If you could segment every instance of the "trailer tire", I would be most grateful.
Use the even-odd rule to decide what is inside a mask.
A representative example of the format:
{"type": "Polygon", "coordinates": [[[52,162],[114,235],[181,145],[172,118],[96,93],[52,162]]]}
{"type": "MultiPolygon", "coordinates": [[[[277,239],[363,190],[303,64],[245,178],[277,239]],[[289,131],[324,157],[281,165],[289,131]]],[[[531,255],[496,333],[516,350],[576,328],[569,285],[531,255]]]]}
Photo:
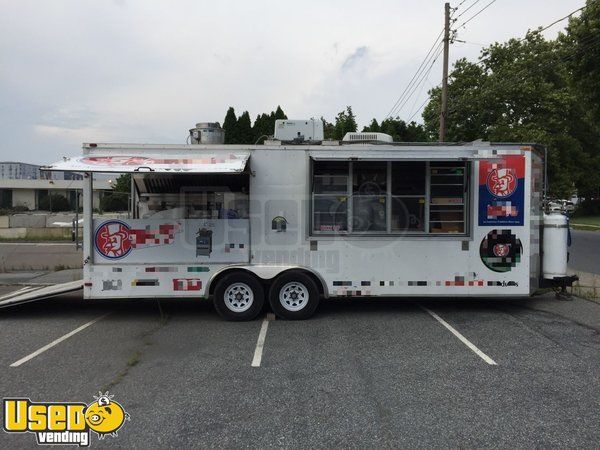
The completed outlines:
{"type": "Polygon", "coordinates": [[[269,291],[269,302],[274,313],[281,318],[291,320],[300,320],[307,319],[313,315],[319,305],[320,297],[319,290],[314,280],[309,276],[300,272],[289,272],[283,274],[276,278],[269,291]]]}
{"type": "Polygon", "coordinates": [[[236,272],[225,276],[218,281],[215,287],[213,301],[215,309],[222,318],[229,321],[244,321],[253,320],[261,311],[263,307],[265,299],[264,290],[260,282],[253,276],[249,274],[241,272],[236,272]]]}

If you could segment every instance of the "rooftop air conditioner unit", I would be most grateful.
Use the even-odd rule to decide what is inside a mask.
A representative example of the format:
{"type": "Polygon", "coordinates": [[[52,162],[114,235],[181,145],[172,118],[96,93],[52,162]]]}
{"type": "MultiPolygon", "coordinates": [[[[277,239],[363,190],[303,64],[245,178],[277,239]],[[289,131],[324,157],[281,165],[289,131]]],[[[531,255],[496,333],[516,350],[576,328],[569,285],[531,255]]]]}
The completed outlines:
{"type": "Polygon", "coordinates": [[[347,132],[342,141],[343,144],[361,143],[393,143],[393,138],[389,135],[384,133],[372,132],[347,132]]]}

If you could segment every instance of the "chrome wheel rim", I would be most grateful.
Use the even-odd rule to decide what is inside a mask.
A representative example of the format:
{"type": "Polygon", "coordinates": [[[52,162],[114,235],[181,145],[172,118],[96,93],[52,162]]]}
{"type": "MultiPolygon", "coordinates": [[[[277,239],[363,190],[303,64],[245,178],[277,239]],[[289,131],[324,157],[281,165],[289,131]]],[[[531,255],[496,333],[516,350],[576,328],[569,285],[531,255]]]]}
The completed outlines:
{"type": "Polygon", "coordinates": [[[254,297],[252,289],[246,283],[233,283],[225,291],[224,298],[226,307],[233,312],[240,313],[247,311],[253,304],[254,297]]]}
{"type": "Polygon", "coordinates": [[[308,289],[302,283],[293,281],[286,284],[279,290],[279,301],[283,308],[289,311],[294,312],[300,311],[308,304],[309,296],[308,289]]]}

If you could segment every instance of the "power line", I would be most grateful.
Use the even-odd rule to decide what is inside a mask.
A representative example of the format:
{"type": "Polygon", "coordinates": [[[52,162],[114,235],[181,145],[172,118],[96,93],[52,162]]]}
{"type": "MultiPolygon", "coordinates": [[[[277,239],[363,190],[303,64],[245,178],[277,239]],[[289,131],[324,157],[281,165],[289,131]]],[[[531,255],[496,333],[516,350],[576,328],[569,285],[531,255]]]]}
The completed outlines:
{"type": "Polygon", "coordinates": [[[462,5],[463,4],[467,1],[469,0],[462,0],[454,9],[454,11],[458,10],[462,5]]]}
{"type": "Polygon", "coordinates": [[[497,1],[495,0],[493,0],[490,2],[480,10],[464,22],[460,25],[456,27],[459,28],[463,27],[468,23],[475,18],[484,11],[490,6],[497,1]]]}
{"type": "Polygon", "coordinates": [[[587,7],[585,6],[582,7],[572,12],[566,16],[555,21],[539,30],[537,31],[541,32],[544,31],[558,23],[564,20],[569,18],[574,14],[585,9],[587,7]]]}
{"type": "MultiPolygon", "coordinates": [[[[553,60],[538,66],[537,70],[545,68],[555,64],[559,61],[565,62],[574,58],[581,52],[585,50],[590,50],[600,46],[600,37],[596,36],[589,36],[579,43],[583,46],[569,55],[563,56],[557,60],[553,60]]],[[[540,33],[561,22],[586,8],[586,5],[573,11],[567,15],[535,31],[540,33]]],[[[530,72],[527,68],[520,71],[512,73],[513,77],[503,79],[500,83],[515,83],[524,79],[520,76],[530,72]]],[[[469,22],[494,3],[497,0],[493,0],[463,23],[458,28],[462,27],[469,22]]],[[[419,108],[413,113],[409,119],[409,123],[414,117],[425,105],[430,99],[426,98],[419,108]]],[[[474,64],[482,66],[490,58],[485,58],[474,64]]],[[[457,97],[452,96],[453,99],[461,99],[470,94],[465,93],[457,97]]],[[[491,80],[488,75],[483,81],[482,87],[491,80]]],[[[449,114],[456,111],[457,107],[456,104],[454,108],[450,109],[449,114]]],[[[477,3],[478,0],[467,9],[461,15],[477,3]]],[[[461,5],[468,0],[463,0],[455,10],[461,5]]],[[[525,37],[517,41],[520,42],[526,39],[525,37]]]]}
{"type": "Polygon", "coordinates": [[[402,93],[386,116],[387,118],[392,116],[398,104],[402,101],[404,96],[423,67],[426,66],[427,62],[430,58],[431,53],[434,49],[438,43],[442,35],[444,30],[442,29],[436,38],[433,44],[427,53],[425,57],[419,66],[417,70],[402,93]]]}
{"type": "MultiPolygon", "coordinates": [[[[458,15],[454,21],[456,21],[463,15],[467,12],[479,2],[481,0],[476,0],[475,2],[465,9],[462,13],[458,15]]],[[[464,3],[463,1],[457,8],[458,10],[458,7],[464,3]]]]}
{"type": "MultiPolygon", "coordinates": [[[[443,33],[442,29],[415,73],[408,84],[387,115],[386,119],[401,111],[416,91],[420,86],[422,92],[422,85],[442,52],[437,51],[432,55],[434,48],[441,46],[442,42],[437,43],[443,33]],[[430,61],[432,61],[425,73],[424,71],[430,61]]],[[[492,5],[497,0],[492,0],[473,15],[456,27],[458,28],[464,27],[470,22],[492,5]]],[[[585,9],[585,6],[575,10],[563,17],[536,31],[542,32],[577,13],[585,9]]],[[[451,20],[454,23],[482,0],[476,0],[471,4],[455,18],[451,20]]],[[[426,98],[424,102],[411,116],[409,122],[413,118],[426,103],[430,99],[426,98]]],[[[453,10],[454,14],[468,0],[462,0],[453,10]]],[[[575,57],[575,54],[565,58],[565,60],[575,57]]],[[[465,43],[476,44],[465,41],[456,41],[465,43]]],[[[477,65],[484,63],[484,61],[479,61],[477,65]]],[[[483,83],[490,79],[486,78],[483,83]]],[[[518,41],[524,40],[524,37],[518,41]]]]}
{"type": "MultiPolygon", "coordinates": [[[[427,102],[428,102],[429,98],[427,95],[423,103],[416,110],[415,108],[416,102],[417,104],[418,97],[416,97],[411,110],[412,111],[407,123],[410,123],[414,117],[424,106],[427,102]]],[[[429,80],[427,77],[426,81],[428,81],[432,90],[435,88],[429,80]]],[[[422,91],[422,87],[423,89],[424,85],[423,83],[421,90],[420,94],[422,91]]]]}
{"type": "Polygon", "coordinates": [[[414,117],[418,112],[422,110],[426,103],[428,102],[429,98],[426,98],[425,100],[416,111],[412,114],[410,118],[409,118],[407,123],[410,123],[414,117]]]}
{"type": "MultiPolygon", "coordinates": [[[[444,32],[443,28],[434,41],[431,47],[415,73],[405,88],[388,113],[385,118],[391,117],[399,112],[410,98],[416,89],[418,89],[420,83],[419,78],[422,82],[422,76],[423,72],[431,60],[436,61],[439,55],[435,56],[432,55],[432,50],[434,55],[437,50],[436,46],[440,46],[443,42],[439,41],[444,32]]],[[[452,22],[455,22],[460,17],[477,4],[481,0],[476,0],[471,4],[452,22]]],[[[453,13],[457,11],[467,0],[462,0],[457,7],[453,9],[453,13]]]]}
{"type": "MultiPolygon", "coordinates": [[[[556,20],[548,25],[539,29],[534,31],[541,33],[546,30],[568,18],[572,17],[572,15],[585,9],[587,5],[573,11],[567,15],[561,18],[556,20]]],[[[522,41],[526,39],[526,37],[524,37],[520,39],[517,41],[522,41]]]]}
{"type": "MultiPolygon", "coordinates": [[[[573,59],[578,56],[583,52],[588,51],[600,46],[600,36],[591,36],[582,42],[582,47],[571,53],[544,63],[539,64],[534,70],[539,71],[552,66],[556,65],[557,62],[566,62],[573,59]]],[[[499,81],[500,86],[507,85],[514,85],[519,82],[524,80],[524,76],[532,71],[529,69],[523,69],[519,71],[511,73],[512,77],[501,78],[499,81]]],[[[456,100],[460,100],[470,95],[471,94],[466,92],[461,95],[452,98],[456,100]]],[[[490,76],[488,76],[479,87],[480,88],[485,87],[486,84],[490,82],[490,76]]],[[[457,105],[449,111],[449,114],[455,112],[458,106],[457,105]]]]}
{"type": "Polygon", "coordinates": [[[399,113],[404,107],[416,91],[422,84],[431,71],[435,63],[439,58],[442,53],[442,43],[440,43],[437,48],[435,56],[431,58],[426,67],[428,67],[426,71],[422,71],[415,81],[415,83],[405,96],[402,102],[395,109],[394,115],[395,114],[399,113]]]}

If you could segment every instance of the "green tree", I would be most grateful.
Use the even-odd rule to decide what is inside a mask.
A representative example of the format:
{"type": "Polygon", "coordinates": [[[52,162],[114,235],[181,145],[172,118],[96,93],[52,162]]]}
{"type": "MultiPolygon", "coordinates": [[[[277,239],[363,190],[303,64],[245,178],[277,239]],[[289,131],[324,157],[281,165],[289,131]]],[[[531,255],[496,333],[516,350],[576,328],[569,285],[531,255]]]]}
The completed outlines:
{"type": "Polygon", "coordinates": [[[255,144],[254,137],[252,126],[251,119],[248,111],[244,111],[237,121],[237,136],[238,144],[255,144]]]}
{"type": "Polygon", "coordinates": [[[287,120],[288,118],[287,116],[279,105],[278,105],[274,114],[274,120],[281,119],[287,120]]]}
{"type": "Polygon", "coordinates": [[[131,189],[131,173],[125,173],[120,175],[119,175],[112,186],[114,191],[130,193],[131,189]]]}
{"type": "Polygon", "coordinates": [[[237,128],[237,118],[233,107],[229,107],[226,114],[223,124],[223,128],[225,131],[225,144],[235,144],[239,143],[239,136],[237,128]]]}
{"type": "Polygon", "coordinates": [[[70,207],[69,203],[66,197],[60,194],[49,194],[40,199],[38,207],[41,210],[55,212],[69,211],[70,207]]]}
{"type": "Polygon", "coordinates": [[[104,211],[127,211],[129,208],[129,203],[131,191],[131,183],[132,177],[130,173],[125,173],[118,176],[112,186],[112,191],[104,194],[100,200],[100,209],[104,211]]]}
{"type": "Polygon", "coordinates": [[[362,131],[365,132],[380,132],[381,130],[380,126],[378,122],[375,118],[373,118],[369,126],[364,126],[362,131]]]}
{"type": "Polygon", "coordinates": [[[331,140],[335,139],[334,134],[335,136],[335,128],[333,123],[329,122],[322,117],[321,116],[321,120],[323,123],[324,135],[324,139],[327,140],[331,140]]]}
{"type": "Polygon", "coordinates": [[[252,144],[258,141],[263,144],[264,140],[258,140],[262,136],[271,136],[274,134],[275,122],[276,120],[281,119],[286,120],[287,116],[279,105],[276,109],[269,114],[265,113],[258,115],[252,128],[254,142],[253,140],[252,144]]]}
{"type": "Polygon", "coordinates": [[[351,132],[356,132],[357,128],[356,118],[352,110],[351,106],[347,106],[345,110],[339,112],[336,118],[333,130],[333,135],[334,139],[338,140],[342,140],[346,133],[351,132]]]}
{"type": "Polygon", "coordinates": [[[267,114],[262,113],[257,116],[252,128],[253,134],[253,138],[254,142],[260,141],[259,143],[263,142],[262,136],[269,136],[274,132],[267,130],[269,118],[267,114]]]}
{"type": "Polygon", "coordinates": [[[565,34],[561,35],[559,39],[571,49],[571,54],[576,55],[575,59],[571,57],[567,62],[573,74],[573,80],[579,92],[587,94],[580,98],[595,115],[597,120],[600,116],[600,47],[599,43],[600,39],[600,1],[594,0],[587,0],[585,8],[579,17],[571,18],[565,34]]]}
{"type": "MultiPolygon", "coordinates": [[[[588,131],[586,112],[578,98],[566,61],[573,56],[573,49],[558,40],[546,41],[539,31],[528,32],[524,39],[512,39],[505,43],[496,43],[482,50],[479,60],[475,63],[462,59],[456,62],[449,78],[449,107],[447,119],[447,141],[472,141],[478,139],[511,142],[536,142],[547,146],[549,154],[548,166],[551,194],[563,197],[571,194],[575,185],[581,193],[588,190],[591,183],[588,168],[593,162],[593,158],[582,137],[581,127],[588,131]]],[[[440,89],[436,88],[429,92],[430,100],[423,114],[426,130],[432,139],[437,135],[439,125],[440,89]]]]}
{"type": "Polygon", "coordinates": [[[585,164],[585,170],[579,175],[575,181],[579,194],[587,198],[600,197],[600,29],[600,2],[596,0],[587,0],[586,7],[579,17],[571,18],[565,33],[560,35],[559,39],[568,50],[570,55],[566,60],[567,67],[572,72],[572,84],[578,103],[582,109],[582,119],[572,124],[572,134],[582,145],[583,150],[586,155],[585,164]]]}
{"type": "Polygon", "coordinates": [[[127,211],[129,207],[129,194],[126,192],[121,192],[114,190],[112,192],[106,193],[101,197],[100,202],[100,208],[102,211],[113,212],[118,212],[127,211]]]}
{"type": "Polygon", "coordinates": [[[363,132],[380,132],[391,135],[394,141],[395,142],[421,142],[428,141],[428,135],[423,126],[413,121],[409,124],[398,118],[390,118],[383,120],[380,125],[375,118],[371,121],[370,125],[363,128],[363,132]]]}

